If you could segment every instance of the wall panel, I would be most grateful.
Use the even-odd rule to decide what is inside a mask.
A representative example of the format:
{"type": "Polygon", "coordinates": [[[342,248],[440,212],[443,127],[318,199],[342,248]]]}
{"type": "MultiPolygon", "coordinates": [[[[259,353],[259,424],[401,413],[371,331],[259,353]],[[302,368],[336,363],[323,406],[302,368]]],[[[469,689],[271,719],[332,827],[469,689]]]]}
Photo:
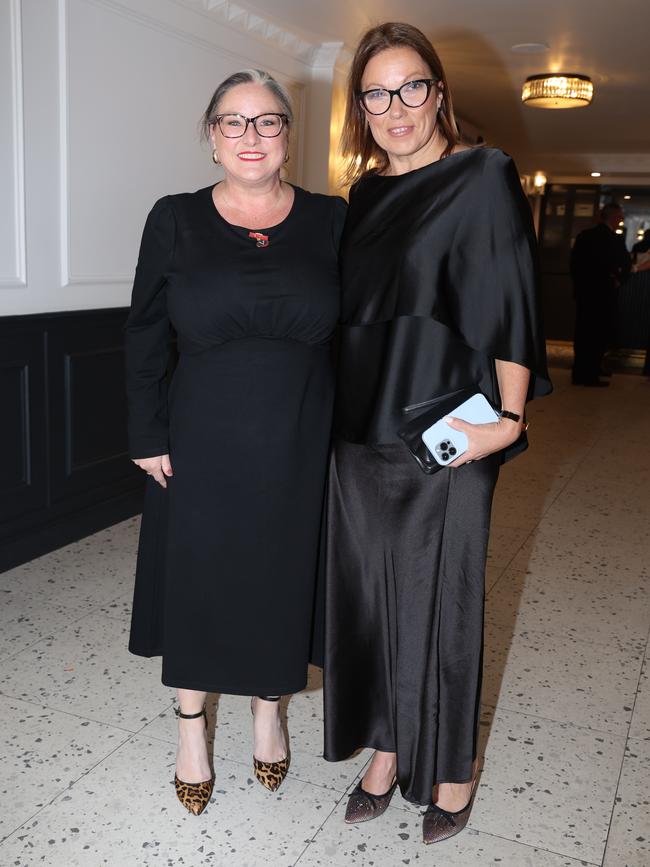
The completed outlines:
{"type": "MultiPolygon", "coordinates": [[[[214,182],[218,176],[210,157],[210,148],[200,142],[197,124],[217,83],[233,71],[255,63],[254,58],[238,56],[205,39],[178,29],[160,26],[158,21],[126,12],[122,6],[90,0],[65,0],[61,39],[65,41],[65,87],[62,92],[66,124],[62,174],[63,184],[62,284],[112,285],[125,303],[144,219],[153,202],[163,194],[196,189],[214,182]]],[[[291,167],[296,181],[301,164],[299,127],[294,137],[291,167]]],[[[300,121],[302,84],[280,75],[294,92],[300,121]]]]}
{"type": "MultiPolygon", "coordinates": [[[[200,188],[220,179],[207,147],[200,144],[197,123],[217,83],[234,70],[255,66],[268,69],[293,92],[298,120],[292,137],[288,179],[302,184],[306,136],[302,126],[323,112],[307,98],[311,82],[311,46],[258,16],[233,15],[233,4],[210,5],[201,0],[3,0],[0,4],[0,316],[125,306],[127,300],[145,216],[157,198],[170,193],[200,188]]],[[[310,185],[317,189],[318,159],[308,161],[310,185]]],[[[326,191],[326,165],[320,190],[326,191]]]]}
{"type": "Polygon", "coordinates": [[[2,409],[2,421],[0,428],[0,522],[21,517],[45,507],[47,495],[45,407],[46,403],[44,342],[42,333],[17,326],[10,334],[0,332],[0,398],[2,409]]]}
{"type": "Polygon", "coordinates": [[[79,316],[58,318],[49,328],[49,361],[52,485],[52,502],[57,503],[133,476],[133,466],[127,456],[126,420],[126,402],[124,390],[124,359],[122,342],[123,311],[105,311],[101,316],[83,317],[84,327],[79,327],[79,316]]]}
{"type": "Polygon", "coordinates": [[[0,291],[12,288],[22,288],[25,284],[24,166],[23,135],[22,37],[21,32],[21,0],[5,0],[0,6],[0,120],[0,218],[0,291]]]}
{"type": "Polygon", "coordinates": [[[127,310],[119,309],[0,318],[0,405],[2,409],[0,441],[0,570],[130,516],[140,509],[143,475],[128,458],[126,447],[126,412],[124,387],[123,328],[127,310]]]}

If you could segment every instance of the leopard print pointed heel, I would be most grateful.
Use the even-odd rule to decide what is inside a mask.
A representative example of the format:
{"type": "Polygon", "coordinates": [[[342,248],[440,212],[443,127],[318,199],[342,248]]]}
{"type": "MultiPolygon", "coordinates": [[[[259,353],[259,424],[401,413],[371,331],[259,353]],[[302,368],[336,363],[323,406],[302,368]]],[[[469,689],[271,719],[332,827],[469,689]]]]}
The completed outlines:
{"type": "Polygon", "coordinates": [[[279,787],[287,775],[289,767],[289,760],[288,756],[286,758],[276,762],[262,762],[253,756],[254,771],[256,779],[266,788],[271,792],[275,792],[279,787]]]}
{"type": "MultiPolygon", "coordinates": [[[[270,791],[275,792],[279,787],[287,775],[290,762],[288,754],[285,758],[274,762],[265,762],[260,760],[253,756],[254,774],[259,783],[270,791]]],[[[257,696],[264,701],[279,701],[281,696],[257,696]]],[[[251,701],[251,712],[254,716],[253,703],[253,698],[251,701]]]]}
{"type": "MultiPolygon", "coordinates": [[[[212,795],[214,783],[214,775],[208,780],[195,783],[188,783],[180,780],[175,773],[174,781],[177,798],[184,807],[192,814],[198,816],[203,812],[209,802],[212,795]]],[[[195,714],[183,714],[178,707],[173,710],[177,717],[183,719],[196,719],[203,716],[207,729],[207,717],[205,709],[195,714]]]]}

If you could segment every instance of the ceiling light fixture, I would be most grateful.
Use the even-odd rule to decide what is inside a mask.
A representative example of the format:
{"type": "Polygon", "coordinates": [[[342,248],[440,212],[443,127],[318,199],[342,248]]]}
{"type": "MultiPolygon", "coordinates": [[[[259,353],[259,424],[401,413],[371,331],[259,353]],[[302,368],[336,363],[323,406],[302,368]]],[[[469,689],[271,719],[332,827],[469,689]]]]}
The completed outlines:
{"type": "Polygon", "coordinates": [[[622,197],[626,200],[630,200],[631,199],[631,195],[624,195],[624,197],[622,197]]]}
{"type": "Polygon", "coordinates": [[[519,43],[511,46],[511,51],[515,53],[526,54],[530,54],[543,53],[549,50],[549,45],[546,43],[538,43],[533,42],[529,43],[519,43]]]}
{"type": "Polygon", "coordinates": [[[601,172],[591,172],[590,175],[595,178],[600,177],[601,177],[601,172]]]}
{"type": "Polygon", "coordinates": [[[525,104],[535,107],[549,109],[559,109],[583,107],[589,105],[592,100],[594,90],[592,80],[587,76],[570,73],[550,73],[538,75],[529,76],[524,83],[522,91],[522,100],[525,104]]]}

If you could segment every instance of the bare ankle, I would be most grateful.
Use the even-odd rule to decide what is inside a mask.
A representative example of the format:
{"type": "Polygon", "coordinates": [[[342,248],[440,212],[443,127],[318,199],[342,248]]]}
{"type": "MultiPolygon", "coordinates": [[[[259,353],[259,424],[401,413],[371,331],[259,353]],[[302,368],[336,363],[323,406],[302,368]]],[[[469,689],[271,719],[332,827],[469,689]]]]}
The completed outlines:
{"type": "Polygon", "coordinates": [[[376,768],[387,769],[394,768],[396,764],[396,754],[376,750],[373,756],[371,762],[376,768]]]}

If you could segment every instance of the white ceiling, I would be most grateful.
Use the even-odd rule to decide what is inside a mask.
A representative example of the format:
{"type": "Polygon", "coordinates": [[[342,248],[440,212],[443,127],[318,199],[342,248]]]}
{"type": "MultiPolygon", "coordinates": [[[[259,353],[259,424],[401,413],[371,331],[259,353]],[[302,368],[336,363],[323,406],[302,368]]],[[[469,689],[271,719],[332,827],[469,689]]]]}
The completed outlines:
{"type": "Polygon", "coordinates": [[[237,0],[238,4],[313,42],[342,41],[352,49],[365,28],[386,20],[404,20],[421,28],[432,40],[444,63],[458,113],[484,132],[490,143],[503,147],[517,159],[522,173],[541,169],[551,176],[568,175],[587,178],[590,171],[599,170],[611,180],[635,177],[650,180],[650,0],[556,0],[394,0],[237,0]],[[548,71],[578,72],[592,77],[596,89],[593,104],[587,108],[561,111],[540,110],[521,105],[520,88],[527,75],[548,71]],[[533,55],[514,54],[509,47],[524,42],[544,42],[550,46],[548,53],[533,55]]]}

